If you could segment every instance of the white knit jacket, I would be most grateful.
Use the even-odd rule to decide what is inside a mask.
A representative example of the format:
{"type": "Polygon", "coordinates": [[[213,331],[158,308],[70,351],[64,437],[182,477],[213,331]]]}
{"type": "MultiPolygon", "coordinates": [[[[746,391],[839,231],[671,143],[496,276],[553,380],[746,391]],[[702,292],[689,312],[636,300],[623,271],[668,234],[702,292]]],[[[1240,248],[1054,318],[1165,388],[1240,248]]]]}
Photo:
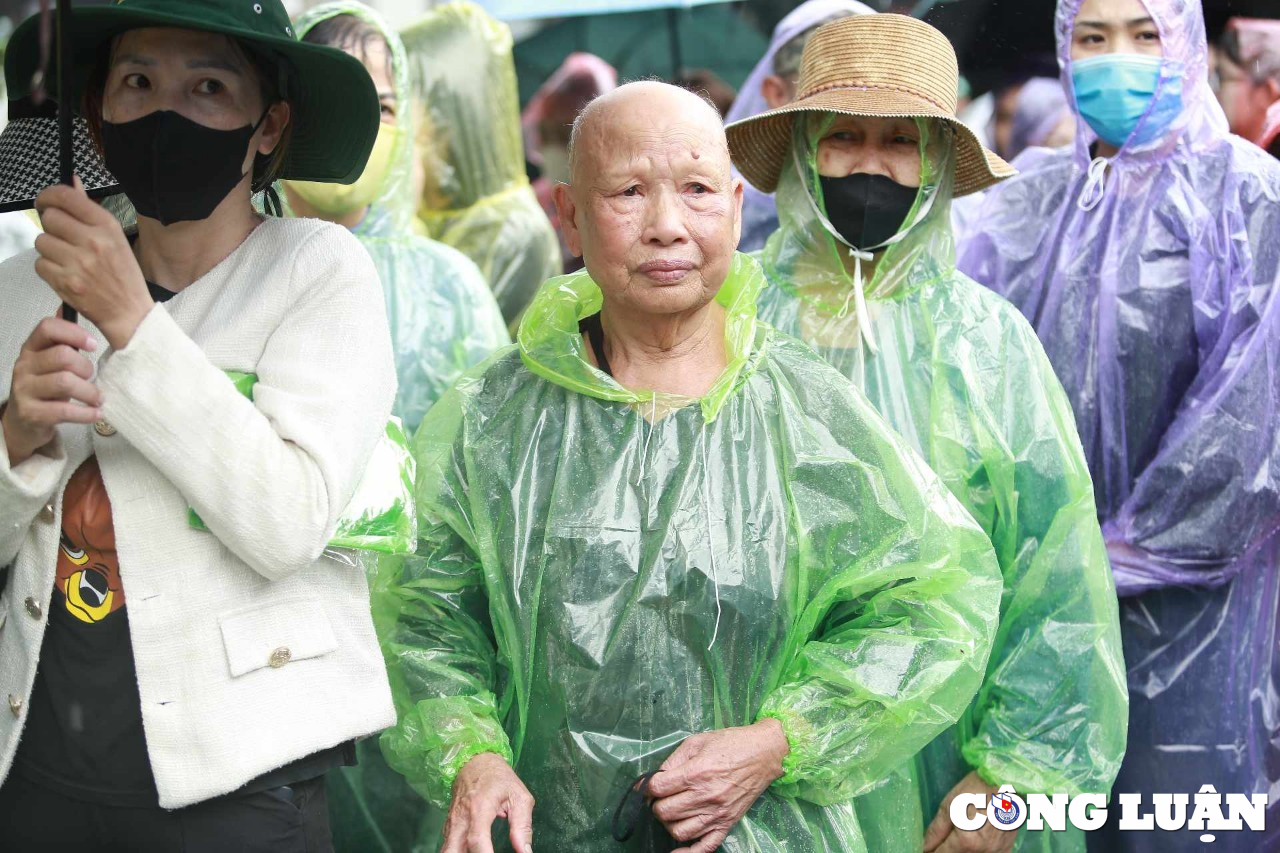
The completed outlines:
{"type": "MultiPolygon", "coordinates": [[[[388,681],[371,621],[366,579],[360,567],[322,553],[391,410],[396,385],[389,333],[378,275],[363,248],[344,228],[314,220],[267,220],[211,272],[148,314],[125,349],[112,353],[99,333],[97,383],[103,393],[105,421],[116,431],[63,425],[53,446],[12,468],[0,432],[0,565],[13,564],[0,604],[0,778],[8,774],[24,723],[53,591],[64,485],[85,459],[96,453],[112,507],[147,744],[162,807],[177,808],[228,792],[271,769],[327,747],[379,731],[395,721],[388,681]],[[252,403],[234,389],[224,370],[249,371],[259,376],[252,403]],[[189,528],[187,507],[195,507],[211,533],[189,528]]],[[[33,251],[0,264],[0,398],[7,400],[17,354],[39,320],[56,312],[58,300],[33,270],[33,251]]]]}

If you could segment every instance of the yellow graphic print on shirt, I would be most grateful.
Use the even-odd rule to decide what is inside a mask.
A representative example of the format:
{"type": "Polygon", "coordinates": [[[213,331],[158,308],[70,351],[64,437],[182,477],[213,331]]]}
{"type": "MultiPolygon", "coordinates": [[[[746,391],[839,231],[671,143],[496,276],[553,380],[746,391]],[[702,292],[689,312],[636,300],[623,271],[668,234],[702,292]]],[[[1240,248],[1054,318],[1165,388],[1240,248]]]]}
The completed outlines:
{"type": "Polygon", "coordinates": [[[96,457],[91,457],[72,476],[64,493],[61,543],[58,555],[55,588],[61,593],[67,610],[80,621],[91,624],[99,622],[125,606],[125,596],[120,577],[111,507],[96,457]]]}

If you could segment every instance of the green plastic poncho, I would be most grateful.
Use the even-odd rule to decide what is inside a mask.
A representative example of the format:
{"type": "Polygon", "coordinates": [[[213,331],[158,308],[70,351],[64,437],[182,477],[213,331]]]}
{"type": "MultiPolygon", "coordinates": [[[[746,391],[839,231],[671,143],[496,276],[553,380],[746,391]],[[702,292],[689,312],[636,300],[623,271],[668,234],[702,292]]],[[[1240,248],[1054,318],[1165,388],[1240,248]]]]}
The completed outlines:
{"type": "Polygon", "coordinates": [[[639,773],[653,770],[693,733],[778,718],[792,746],[781,778],[760,798],[722,847],[727,851],[858,851],[864,848],[851,800],[956,720],[981,682],[1001,586],[991,544],[935,476],[848,384],[802,345],[755,321],[754,303],[764,279],[754,261],[739,254],[717,300],[726,309],[728,366],[704,398],[694,399],[626,390],[586,361],[577,321],[601,308],[601,292],[585,272],[549,281],[530,308],[514,347],[460,381],[429,414],[416,437],[421,542],[416,557],[383,560],[374,587],[374,613],[391,677],[400,722],[381,736],[384,755],[432,802],[446,807],[457,771],[474,755],[491,750],[510,759],[535,798],[535,847],[559,851],[670,850],[655,821],[622,846],[611,839],[610,823],[616,804],[639,773]]]}
{"type": "Polygon", "coordinates": [[[465,253],[481,268],[508,322],[514,324],[544,280],[561,272],[559,242],[527,179],[510,29],[472,3],[458,2],[442,5],[402,32],[410,61],[414,96],[426,109],[418,139],[424,182],[418,213],[430,236],[465,253]]]}
{"type": "Polygon", "coordinates": [[[415,149],[408,60],[399,37],[378,14],[362,3],[341,0],[316,7],[298,18],[294,25],[300,39],[319,22],[340,15],[351,15],[371,24],[383,34],[390,50],[393,78],[399,109],[396,136],[384,185],[366,215],[353,232],[373,258],[382,282],[395,350],[399,388],[394,411],[411,435],[429,407],[465,371],[511,341],[494,299],[476,265],[455,249],[417,234],[413,226],[416,204],[413,176],[415,149]]]}
{"type": "MultiPolygon", "coordinates": [[[[414,162],[414,116],[409,104],[408,64],[401,41],[378,14],[359,2],[331,2],[308,11],[294,22],[299,39],[321,21],[346,13],[374,25],[383,35],[390,50],[393,80],[399,105],[397,131],[385,184],[354,233],[371,256],[381,278],[393,339],[399,387],[394,410],[410,435],[430,407],[464,371],[511,342],[505,323],[489,288],[474,263],[459,251],[414,232],[416,201],[412,177],[414,162]]],[[[357,743],[358,764],[330,774],[328,795],[335,848],[342,853],[368,853],[412,850],[412,840],[421,836],[427,804],[384,764],[376,739],[357,743]]]]}
{"type": "MultiPolygon", "coordinates": [[[[991,785],[1010,784],[1025,792],[1107,793],[1119,769],[1127,732],[1127,698],[1114,587],[1096,515],[1091,481],[1068,403],[1032,329],[1012,306],[955,270],[950,218],[954,171],[949,130],[921,120],[922,187],[905,238],[885,250],[864,287],[862,307],[842,259],[848,249],[833,238],[817,217],[821,194],[814,152],[832,115],[816,112],[795,121],[792,150],[778,184],[780,227],[760,254],[770,284],[760,301],[760,317],[801,338],[866,393],[879,412],[920,452],[986,532],[995,547],[1004,579],[1000,624],[983,689],[958,723],[857,805],[872,850],[919,852],[923,832],[948,791],[973,768],[991,785]]],[[[1022,829],[1019,849],[1084,850],[1082,831],[1032,833],[1022,829]]]]}

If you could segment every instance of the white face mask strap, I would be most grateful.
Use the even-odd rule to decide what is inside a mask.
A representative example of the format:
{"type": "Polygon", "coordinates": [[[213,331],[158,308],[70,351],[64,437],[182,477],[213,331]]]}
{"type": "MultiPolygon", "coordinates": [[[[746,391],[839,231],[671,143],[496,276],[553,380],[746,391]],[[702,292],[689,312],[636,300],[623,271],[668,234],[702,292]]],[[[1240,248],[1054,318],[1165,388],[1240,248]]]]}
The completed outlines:
{"type": "MultiPolygon", "coordinates": [[[[829,234],[848,250],[849,254],[854,258],[854,278],[853,297],[860,333],[871,354],[878,354],[878,347],[872,329],[864,292],[866,284],[862,270],[862,263],[874,261],[875,250],[884,250],[904,240],[914,227],[928,216],[938,195],[936,191],[926,193],[926,199],[909,224],[892,237],[869,250],[858,249],[850,244],[838,231],[821,210],[814,199],[799,156],[798,147],[793,144],[791,149],[793,163],[804,190],[804,195],[813,213],[829,234]]],[[[847,298],[837,316],[842,319],[847,313],[849,303],[847,298]]]]}
{"type": "Polygon", "coordinates": [[[1106,157],[1098,157],[1090,163],[1087,180],[1082,193],[1077,203],[1080,210],[1087,212],[1091,211],[1097,207],[1105,197],[1106,187],[1106,177],[1110,162],[1106,157]]]}

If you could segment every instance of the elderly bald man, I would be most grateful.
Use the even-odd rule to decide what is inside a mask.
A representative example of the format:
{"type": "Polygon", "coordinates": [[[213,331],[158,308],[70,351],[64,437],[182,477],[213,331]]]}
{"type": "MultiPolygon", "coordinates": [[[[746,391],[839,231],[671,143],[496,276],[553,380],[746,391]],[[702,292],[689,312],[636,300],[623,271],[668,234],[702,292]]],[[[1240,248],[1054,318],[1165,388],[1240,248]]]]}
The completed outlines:
{"type": "Polygon", "coordinates": [[[416,437],[422,541],[416,557],[381,565],[374,600],[400,716],[383,738],[382,751],[421,793],[448,812],[444,853],[500,849],[573,851],[860,850],[863,843],[850,799],[904,761],[961,714],[982,678],[1002,588],[990,543],[927,467],[893,434],[854,388],[806,348],[756,321],[754,305],[764,280],[753,260],[736,253],[741,197],[718,116],[702,100],[666,84],[636,82],[592,102],[575,127],[571,182],[557,192],[570,248],[585,258],[586,270],[547,282],[526,313],[515,345],[463,379],[432,409],[416,437]]]}

